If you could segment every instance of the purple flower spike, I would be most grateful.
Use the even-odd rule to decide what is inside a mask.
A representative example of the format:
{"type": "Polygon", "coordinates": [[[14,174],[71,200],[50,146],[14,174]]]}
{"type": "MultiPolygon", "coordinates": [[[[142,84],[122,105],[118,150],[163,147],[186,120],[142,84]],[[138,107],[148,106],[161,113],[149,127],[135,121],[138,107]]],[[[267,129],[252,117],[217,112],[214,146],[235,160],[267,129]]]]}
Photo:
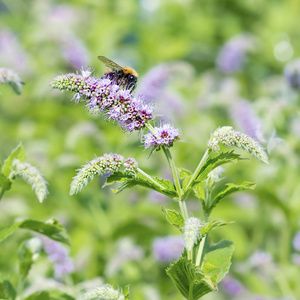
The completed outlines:
{"type": "Polygon", "coordinates": [[[91,113],[98,114],[102,114],[108,121],[112,120],[117,123],[126,131],[139,130],[144,127],[146,123],[153,119],[153,114],[152,114],[154,107],[146,103],[142,97],[134,97],[130,91],[122,86],[116,85],[114,78],[108,78],[109,74],[105,75],[100,78],[92,77],[90,70],[81,70],[82,74],[69,74],[59,76],[53,79],[51,86],[56,89],[70,91],[75,93],[73,99],[77,102],[85,102],[85,105],[91,113]]]}
{"type": "Polygon", "coordinates": [[[295,236],[293,240],[293,246],[295,250],[300,251],[300,231],[298,231],[295,236]]]}
{"type": "Polygon", "coordinates": [[[54,263],[54,275],[56,279],[60,279],[66,274],[72,273],[74,271],[74,267],[73,260],[68,256],[69,252],[69,249],[63,246],[58,242],[57,242],[45,237],[42,237],[43,242],[45,251],[48,255],[49,260],[54,263]]]}
{"type": "Polygon", "coordinates": [[[299,91],[300,91],[300,58],[299,58],[290,62],[285,66],[284,71],[285,78],[290,87],[291,87],[299,91]]]}
{"type": "Polygon", "coordinates": [[[243,66],[246,59],[246,53],[253,49],[255,43],[254,39],[251,35],[247,34],[243,34],[235,36],[228,41],[221,50],[218,55],[217,60],[217,65],[220,70],[226,73],[232,73],[240,70],[243,66]]]}

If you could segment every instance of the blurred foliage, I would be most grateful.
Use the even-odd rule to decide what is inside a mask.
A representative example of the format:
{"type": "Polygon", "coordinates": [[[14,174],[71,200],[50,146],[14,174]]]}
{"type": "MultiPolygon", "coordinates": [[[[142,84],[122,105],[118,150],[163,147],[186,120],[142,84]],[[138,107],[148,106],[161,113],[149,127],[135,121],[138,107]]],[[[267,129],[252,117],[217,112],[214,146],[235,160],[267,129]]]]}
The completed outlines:
{"type": "MultiPolygon", "coordinates": [[[[147,159],[148,153],[142,150],[135,132],[127,136],[120,129],[90,114],[80,105],[70,104],[71,95],[50,90],[49,84],[53,77],[61,73],[76,72],[82,64],[94,66],[97,75],[103,74],[104,67],[97,59],[97,55],[104,55],[120,64],[134,67],[143,79],[144,74],[157,64],[182,60],[189,64],[192,72],[178,72],[170,78],[165,88],[180,94],[179,106],[167,115],[174,125],[180,127],[184,139],[189,143],[178,143],[172,150],[178,166],[193,170],[204,152],[211,132],[219,126],[241,126],[233,112],[240,98],[247,99],[249,106],[259,118],[265,146],[270,154],[270,165],[263,165],[251,159],[227,168],[225,181],[239,184],[244,181],[257,182],[256,190],[245,194],[238,194],[222,203],[212,216],[235,222],[210,234],[213,241],[228,238],[236,245],[230,275],[239,280],[247,296],[233,295],[221,283],[220,291],[203,297],[209,300],[254,299],[255,295],[268,299],[300,295],[299,286],[295,280],[300,277],[299,265],[293,264],[292,257],[297,251],[293,249],[292,240],[299,228],[300,128],[298,94],[288,87],[283,77],[283,68],[286,63],[300,54],[300,32],[297,27],[300,5],[298,0],[245,1],[171,0],[99,0],[42,1],[0,0],[0,67],[10,68],[17,72],[24,83],[22,96],[18,96],[4,86],[0,85],[0,127],[1,161],[22,141],[28,160],[37,166],[48,182],[49,194],[43,204],[38,203],[27,185],[19,180],[15,182],[14,189],[6,193],[0,204],[0,227],[4,228],[23,218],[32,218],[42,221],[55,217],[66,226],[71,238],[71,255],[75,261],[75,271],[71,277],[73,284],[99,277],[116,287],[131,283],[132,299],[182,299],[165,273],[167,264],[156,261],[152,251],[152,242],[155,237],[179,234],[166,221],[160,207],[176,208],[176,203],[172,203],[140,188],[115,195],[107,187],[102,190],[103,178],[96,180],[77,196],[69,196],[69,186],[76,169],[94,157],[111,152],[136,158],[142,168],[153,175],[170,176],[167,163],[159,151],[147,159]],[[233,74],[223,74],[216,66],[216,58],[224,43],[234,35],[249,33],[257,39],[256,47],[248,56],[243,69],[233,74]],[[107,263],[117,251],[117,240],[128,236],[145,251],[141,261],[128,261],[113,275],[107,276],[107,263]],[[260,248],[274,257],[267,265],[254,266],[249,263],[249,257],[260,248]]],[[[9,276],[12,282],[16,281],[16,246],[31,235],[23,232],[10,237],[1,247],[0,265],[1,277],[9,276]]],[[[42,262],[31,269],[28,285],[38,277],[51,277],[51,272],[43,266],[42,262]]],[[[195,216],[199,216],[200,203],[190,198],[188,205],[195,216]]],[[[162,97],[155,101],[161,114],[169,112],[162,97]]]]}

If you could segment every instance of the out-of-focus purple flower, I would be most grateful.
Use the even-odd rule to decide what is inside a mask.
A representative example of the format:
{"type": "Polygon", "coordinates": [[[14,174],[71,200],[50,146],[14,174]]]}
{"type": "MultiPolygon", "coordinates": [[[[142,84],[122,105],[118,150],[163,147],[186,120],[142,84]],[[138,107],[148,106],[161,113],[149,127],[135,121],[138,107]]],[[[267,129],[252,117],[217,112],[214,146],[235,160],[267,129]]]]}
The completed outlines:
{"type": "Polygon", "coordinates": [[[189,76],[193,71],[192,67],[188,64],[184,62],[177,61],[177,62],[166,63],[158,65],[149,70],[142,78],[139,83],[138,93],[145,95],[149,99],[153,100],[154,99],[161,98],[163,91],[171,77],[177,74],[183,75],[183,72],[189,76]]]}
{"type": "Polygon", "coordinates": [[[300,254],[296,253],[293,253],[292,256],[292,262],[296,265],[300,266],[300,254]]]}
{"type": "Polygon", "coordinates": [[[253,138],[255,138],[261,141],[263,141],[263,135],[261,131],[262,126],[261,121],[254,111],[251,105],[247,100],[243,99],[238,99],[238,100],[234,102],[231,109],[230,110],[232,117],[237,126],[240,130],[253,138]]]}
{"type": "Polygon", "coordinates": [[[124,264],[129,261],[138,261],[142,259],[144,255],[144,252],[142,248],[134,244],[131,238],[127,237],[120,239],[117,243],[117,247],[118,249],[116,253],[110,260],[107,265],[105,272],[107,276],[113,276],[117,271],[121,269],[124,264]]]}
{"type": "Polygon", "coordinates": [[[149,195],[149,200],[154,203],[163,204],[168,202],[169,201],[168,197],[162,194],[152,190],[150,190],[149,195]]]}
{"type": "Polygon", "coordinates": [[[169,147],[173,146],[174,141],[179,140],[179,129],[175,128],[168,124],[164,124],[159,127],[154,127],[154,133],[150,132],[144,135],[143,138],[144,145],[146,149],[150,147],[157,148],[158,150],[161,146],[165,146],[169,147]]]}
{"type": "Polygon", "coordinates": [[[298,59],[295,59],[290,62],[285,66],[284,71],[285,78],[288,84],[293,88],[297,90],[300,90],[300,58],[296,58],[298,59]]]}
{"type": "Polygon", "coordinates": [[[294,237],[293,242],[293,246],[295,250],[300,251],[300,231],[298,231],[294,237]]]}
{"type": "Polygon", "coordinates": [[[51,6],[49,11],[48,11],[46,15],[43,16],[43,20],[47,23],[44,25],[48,25],[50,24],[58,27],[64,30],[67,30],[75,24],[78,23],[78,19],[81,17],[79,11],[75,9],[72,5],[61,4],[59,5],[51,6]]]}
{"type": "Polygon", "coordinates": [[[81,40],[70,35],[63,39],[61,43],[62,51],[64,57],[66,61],[70,63],[75,68],[79,69],[88,64],[89,60],[89,53],[84,44],[81,40]]]}
{"type": "Polygon", "coordinates": [[[233,295],[237,295],[243,292],[244,290],[240,282],[233,278],[229,276],[227,276],[222,280],[223,285],[227,292],[233,295]]]}
{"type": "Polygon", "coordinates": [[[42,237],[42,239],[44,246],[45,251],[48,255],[49,260],[54,263],[54,269],[55,273],[54,275],[56,279],[60,279],[66,274],[72,273],[74,270],[74,266],[73,261],[69,256],[69,249],[63,246],[58,242],[52,240],[46,237],[42,237]]]}
{"type": "Polygon", "coordinates": [[[160,261],[170,262],[179,258],[184,249],[184,243],[182,237],[178,236],[166,236],[168,237],[157,238],[154,240],[153,245],[153,252],[156,259],[160,261]]]}
{"type": "Polygon", "coordinates": [[[28,55],[23,48],[18,38],[11,30],[7,29],[2,29],[0,32],[0,65],[11,68],[21,73],[28,73],[30,69],[30,64],[28,55]]]}
{"type": "Polygon", "coordinates": [[[247,53],[254,48],[255,44],[254,37],[248,34],[242,34],[233,37],[225,44],[219,53],[217,57],[217,65],[220,70],[226,73],[231,73],[241,70],[245,62],[247,53]]]}
{"type": "Polygon", "coordinates": [[[249,259],[249,262],[252,267],[256,267],[262,265],[268,264],[272,262],[273,260],[273,259],[272,255],[262,250],[256,250],[249,259]]]}
{"type": "Polygon", "coordinates": [[[82,70],[82,75],[76,74],[68,74],[59,76],[53,79],[51,86],[56,89],[75,92],[73,99],[77,102],[85,102],[87,107],[91,113],[103,114],[106,119],[116,121],[124,130],[129,131],[138,130],[144,127],[146,123],[153,118],[152,114],[154,107],[146,103],[143,97],[134,97],[130,90],[126,89],[126,86],[117,85],[117,78],[112,78],[108,79],[106,74],[100,78],[91,77],[91,72],[86,70],[82,70]]]}
{"type": "Polygon", "coordinates": [[[73,272],[74,270],[74,264],[72,259],[68,257],[62,261],[56,262],[54,265],[54,277],[58,279],[63,278],[65,274],[69,274],[73,272]]]}

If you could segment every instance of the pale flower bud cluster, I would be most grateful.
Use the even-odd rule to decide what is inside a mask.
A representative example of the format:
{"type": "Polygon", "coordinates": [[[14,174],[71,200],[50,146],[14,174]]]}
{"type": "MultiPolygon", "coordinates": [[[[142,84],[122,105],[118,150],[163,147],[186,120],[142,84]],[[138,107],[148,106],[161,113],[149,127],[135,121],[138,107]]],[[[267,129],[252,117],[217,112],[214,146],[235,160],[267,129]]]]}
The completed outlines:
{"type": "Polygon", "coordinates": [[[24,162],[22,162],[18,159],[14,159],[12,163],[12,171],[8,177],[12,179],[16,177],[20,177],[25,181],[31,185],[39,201],[42,203],[48,193],[46,182],[36,167],[34,167],[28,163],[24,162]]]}
{"type": "Polygon", "coordinates": [[[136,168],[137,170],[138,165],[134,158],[130,158],[124,159],[124,157],[118,154],[104,154],[103,156],[95,158],[95,159],[89,162],[80,169],[78,171],[77,175],[73,179],[70,190],[70,195],[76,194],[82,190],[87,184],[93,180],[94,176],[99,175],[110,174],[115,173],[121,171],[121,168],[124,167],[124,171],[131,174],[135,174],[136,168]]]}
{"type": "Polygon", "coordinates": [[[214,184],[222,179],[222,177],[221,179],[222,173],[226,170],[221,166],[219,166],[213,170],[209,173],[207,178],[206,181],[208,188],[213,188],[214,184]]]}
{"type": "Polygon", "coordinates": [[[2,68],[0,68],[0,84],[6,84],[10,86],[16,94],[21,94],[22,92],[22,83],[17,73],[10,69],[2,68]]]}
{"type": "Polygon", "coordinates": [[[219,142],[225,146],[231,147],[235,146],[244,150],[251,154],[259,160],[267,164],[269,163],[268,157],[263,148],[260,144],[246,134],[233,130],[231,126],[225,126],[217,129],[213,134],[208,143],[208,147],[214,151],[220,151],[219,142]]]}
{"type": "Polygon", "coordinates": [[[191,217],[185,221],[184,232],[184,237],[183,235],[184,240],[184,244],[187,251],[191,251],[193,248],[193,247],[197,242],[197,241],[201,236],[200,229],[202,226],[199,218],[191,217]]]}
{"type": "Polygon", "coordinates": [[[105,286],[96,288],[91,290],[87,292],[83,295],[83,300],[124,300],[125,298],[122,291],[120,290],[114,290],[111,285],[106,284],[105,286]]]}

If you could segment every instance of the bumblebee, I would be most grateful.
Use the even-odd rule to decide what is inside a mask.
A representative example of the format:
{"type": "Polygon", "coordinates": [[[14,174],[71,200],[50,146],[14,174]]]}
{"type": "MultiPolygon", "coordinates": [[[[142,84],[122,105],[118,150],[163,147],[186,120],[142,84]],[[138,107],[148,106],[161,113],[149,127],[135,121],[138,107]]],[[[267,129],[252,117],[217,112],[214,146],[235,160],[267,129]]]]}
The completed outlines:
{"type": "Polygon", "coordinates": [[[104,73],[109,79],[114,80],[115,80],[116,84],[125,88],[129,90],[131,90],[131,92],[135,90],[138,77],[138,74],[133,68],[129,67],[122,67],[116,63],[107,58],[103,56],[98,56],[98,59],[102,61],[107,68],[104,73]]]}

